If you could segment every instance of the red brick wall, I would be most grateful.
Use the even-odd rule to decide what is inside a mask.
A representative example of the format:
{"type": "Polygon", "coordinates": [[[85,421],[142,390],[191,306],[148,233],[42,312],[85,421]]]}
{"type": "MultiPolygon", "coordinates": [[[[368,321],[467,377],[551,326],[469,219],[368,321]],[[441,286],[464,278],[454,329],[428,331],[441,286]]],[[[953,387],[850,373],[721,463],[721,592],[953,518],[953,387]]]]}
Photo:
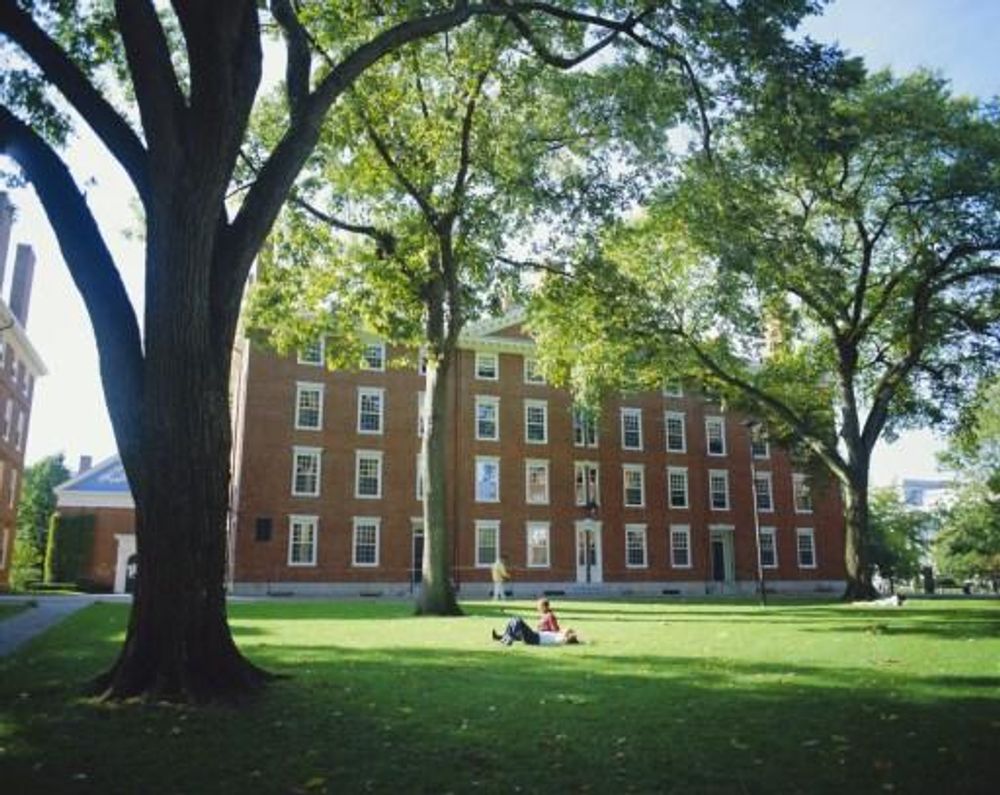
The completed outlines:
{"type": "Polygon", "coordinates": [[[60,507],[59,511],[63,516],[91,515],[95,516],[94,541],[91,555],[80,575],[80,580],[88,580],[96,585],[112,589],[114,585],[118,545],[116,539],[116,534],[133,534],[135,529],[134,510],[127,508],[60,507]]]}

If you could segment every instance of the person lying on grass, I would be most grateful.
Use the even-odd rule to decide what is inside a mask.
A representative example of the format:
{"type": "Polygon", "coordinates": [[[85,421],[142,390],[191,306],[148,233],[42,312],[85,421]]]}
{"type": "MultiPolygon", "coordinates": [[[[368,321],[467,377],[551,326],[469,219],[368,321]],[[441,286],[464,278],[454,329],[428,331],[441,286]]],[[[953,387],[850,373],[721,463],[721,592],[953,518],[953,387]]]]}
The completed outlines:
{"type": "Polygon", "coordinates": [[[544,630],[536,632],[521,617],[512,617],[508,622],[502,635],[491,629],[491,635],[494,640],[508,646],[519,640],[528,645],[554,645],[577,644],[581,642],[575,631],[570,628],[558,631],[544,630]]]}

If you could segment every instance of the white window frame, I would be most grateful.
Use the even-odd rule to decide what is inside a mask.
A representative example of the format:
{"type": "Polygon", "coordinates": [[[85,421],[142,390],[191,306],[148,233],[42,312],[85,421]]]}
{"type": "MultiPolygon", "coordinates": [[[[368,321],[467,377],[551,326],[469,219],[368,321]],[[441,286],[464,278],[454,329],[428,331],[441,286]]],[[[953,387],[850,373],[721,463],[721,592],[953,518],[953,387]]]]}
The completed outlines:
{"type": "Polygon", "coordinates": [[[358,387],[357,392],[357,433],[363,435],[383,435],[385,426],[385,389],[380,387],[358,387]],[[378,396],[378,421],[379,425],[378,429],[366,429],[362,428],[363,406],[364,397],[378,396]]]}
{"type": "Polygon", "coordinates": [[[573,443],[575,447],[582,447],[597,448],[599,439],[597,418],[587,413],[582,408],[572,408],[573,443]]]}
{"type": "Polygon", "coordinates": [[[668,528],[668,543],[670,555],[670,562],[671,568],[680,569],[689,569],[693,568],[690,524],[671,524],[668,528]],[[685,540],[685,547],[687,563],[679,563],[677,559],[677,552],[679,548],[674,542],[675,534],[682,536],[685,540]]]}
{"type": "Polygon", "coordinates": [[[538,385],[545,385],[546,381],[544,375],[540,373],[539,361],[537,357],[529,356],[524,356],[523,363],[523,376],[525,384],[538,385]]]}
{"type": "Polygon", "coordinates": [[[750,430],[750,446],[753,459],[758,460],[766,460],[770,459],[770,445],[766,431],[758,424],[754,424],[750,430]],[[754,448],[755,444],[763,444],[763,452],[759,454],[754,448]]]}
{"type": "Polygon", "coordinates": [[[500,441],[500,432],[499,428],[500,420],[500,400],[499,396],[489,395],[476,395],[474,409],[474,426],[475,439],[478,441],[500,441]],[[480,435],[480,422],[479,411],[481,406],[492,406],[494,413],[493,420],[494,424],[495,436],[480,435]]]}
{"type": "Polygon", "coordinates": [[[384,452],[376,450],[356,450],[355,463],[355,499],[370,500],[381,499],[383,495],[384,469],[384,452]],[[362,460],[377,461],[376,473],[378,490],[374,495],[361,493],[361,466],[362,460]]]}
{"type": "Polygon", "coordinates": [[[664,438],[665,448],[668,453],[677,453],[682,454],[687,452],[686,436],[686,416],[685,412],[675,411],[666,411],[664,414],[664,438]],[[670,420],[678,420],[680,424],[680,447],[671,447],[670,420]]]}
{"type": "Polygon", "coordinates": [[[725,417],[713,415],[705,417],[705,421],[706,455],[713,457],[723,457],[727,455],[727,446],[725,422],[725,417]],[[721,452],[712,452],[711,445],[712,438],[711,427],[717,425],[719,432],[719,438],[721,442],[721,452]]]}
{"type": "Polygon", "coordinates": [[[634,407],[620,407],[620,414],[621,445],[623,450],[639,451],[643,451],[643,432],[642,409],[634,407]],[[627,445],[626,417],[633,417],[637,418],[637,423],[638,445],[634,446],[627,445]]]}
{"type": "Polygon", "coordinates": [[[548,403],[544,400],[526,399],[524,402],[524,438],[526,444],[548,444],[548,403]],[[533,409],[538,409],[540,408],[542,412],[542,421],[541,425],[542,435],[542,439],[532,439],[529,434],[529,412],[533,409]]]}
{"type": "Polygon", "coordinates": [[[677,398],[683,397],[683,388],[681,382],[677,381],[664,381],[662,388],[662,394],[664,397],[677,398]]]}
{"type": "Polygon", "coordinates": [[[17,503],[18,494],[17,491],[19,476],[19,470],[16,468],[12,468],[10,475],[10,489],[8,495],[8,507],[14,509],[17,503]]]}
{"type": "Polygon", "coordinates": [[[319,516],[309,515],[291,514],[289,518],[288,546],[286,558],[288,567],[316,567],[318,558],[318,532],[319,516]],[[296,523],[309,528],[311,535],[311,559],[294,561],[292,556],[295,543],[295,527],[296,523]]]}
{"type": "Polygon", "coordinates": [[[588,501],[586,498],[589,491],[589,474],[592,470],[594,474],[594,494],[592,494],[593,502],[597,505],[601,505],[600,490],[600,467],[598,462],[594,461],[574,461],[574,498],[576,506],[582,507],[587,505],[588,501]],[[581,473],[583,474],[584,494],[584,499],[580,500],[580,495],[577,483],[581,473]]]}
{"type": "Polygon", "coordinates": [[[425,391],[418,391],[417,396],[417,438],[424,438],[426,424],[425,422],[424,411],[425,391]]]}
{"type": "Polygon", "coordinates": [[[548,505],[550,500],[550,470],[549,461],[545,459],[525,459],[525,503],[531,505],[548,505]],[[533,469],[539,469],[544,471],[544,495],[542,499],[532,499],[531,488],[531,474],[533,469]]]}
{"type": "Polygon", "coordinates": [[[773,474],[769,471],[755,470],[753,478],[753,496],[758,512],[763,513],[774,513],[773,479],[773,474]],[[766,494],[767,500],[767,507],[761,505],[760,498],[761,495],[758,491],[757,481],[766,482],[767,488],[766,494]]]}
{"type": "Polygon", "coordinates": [[[352,566],[362,568],[377,568],[380,564],[381,517],[376,517],[354,516],[352,523],[352,566]],[[366,525],[373,525],[375,533],[374,544],[374,562],[362,562],[358,560],[358,550],[359,528],[366,525]]]}
{"type": "Polygon", "coordinates": [[[550,522],[546,521],[528,521],[525,526],[526,530],[526,568],[544,569],[551,568],[551,535],[550,522]],[[545,545],[544,543],[545,563],[537,563],[532,560],[532,530],[544,530],[545,545]]]}
{"type": "Polygon", "coordinates": [[[778,569],[778,563],[777,529],[772,526],[762,526],[760,532],[761,567],[765,569],[778,569]],[[771,547],[773,554],[773,560],[771,564],[764,562],[764,548],[763,539],[766,535],[771,538],[771,547]]]}
{"type": "Polygon", "coordinates": [[[809,482],[809,478],[806,474],[798,473],[793,473],[792,478],[793,506],[795,514],[813,514],[814,508],[812,490],[809,482]],[[800,508],[800,496],[804,492],[808,499],[809,508],[800,508]]]}
{"type": "Polygon", "coordinates": [[[423,470],[422,461],[423,455],[421,451],[416,454],[416,465],[415,488],[415,497],[418,502],[422,502],[424,498],[424,493],[423,470]]]}
{"type": "Polygon", "coordinates": [[[376,341],[362,343],[361,370],[372,372],[385,372],[386,366],[386,345],[384,341],[376,341]],[[368,358],[369,353],[377,350],[377,364],[373,365],[368,358]]]}
{"type": "Polygon", "coordinates": [[[17,410],[17,420],[15,424],[14,437],[14,446],[17,451],[21,451],[24,441],[24,432],[27,413],[23,410],[17,410]]]}
{"type": "Polygon", "coordinates": [[[796,558],[799,569],[806,569],[813,570],[818,567],[818,558],[815,540],[815,533],[813,528],[796,528],[796,558]],[[812,563],[807,565],[802,563],[802,553],[801,540],[809,537],[812,556],[812,563]]]}
{"type": "Polygon", "coordinates": [[[498,381],[500,372],[500,361],[498,353],[488,352],[476,352],[475,357],[475,380],[498,381]],[[493,363],[493,375],[483,375],[480,367],[491,359],[493,363]]]}
{"type": "Polygon", "coordinates": [[[476,568],[490,568],[496,560],[500,558],[500,533],[501,529],[499,520],[475,520],[475,551],[476,559],[475,564],[476,568]],[[493,531],[495,535],[494,557],[490,560],[485,560],[480,556],[483,549],[481,542],[482,535],[484,531],[493,531]]]}
{"type": "Polygon", "coordinates": [[[13,428],[13,412],[14,406],[12,398],[7,398],[3,420],[3,431],[2,436],[4,441],[10,441],[13,428]]]}
{"type": "Polygon", "coordinates": [[[622,465],[623,479],[623,489],[622,493],[623,499],[623,506],[626,508],[644,508],[646,504],[645,501],[645,465],[641,464],[633,464],[627,463],[622,465]],[[628,479],[630,473],[639,473],[640,503],[628,503],[628,479]]]}
{"type": "Polygon", "coordinates": [[[729,478],[729,474],[728,470],[713,469],[708,472],[709,507],[713,511],[728,511],[731,507],[731,499],[729,478]],[[725,496],[726,498],[724,507],[717,507],[713,498],[713,488],[712,481],[714,476],[721,476],[725,486],[725,496]]]}
{"type": "Polygon", "coordinates": [[[291,483],[291,495],[297,497],[319,497],[321,492],[322,466],[322,448],[318,447],[297,446],[293,446],[293,461],[291,483]],[[316,487],[314,492],[301,492],[297,490],[298,472],[298,464],[300,457],[304,458],[307,457],[314,458],[316,463],[316,487]]]}
{"type": "Polygon", "coordinates": [[[500,466],[501,458],[494,456],[476,456],[474,464],[474,492],[475,502],[480,503],[500,503],[500,466]],[[480,492],[480,464],[495,464],[496,470],[496,493],[495,498],[481,497],[480,492]]]}
{"type": "Polygon", "coordinates": [[[325,392],[325,385],[321,383],[297,381],[296,386],[295,411],[295,419],[294,426],[297,430],[320,431],[323,427],[323,416],[325,392]],[[307,392],[314,392],[318,394],[317,423],[315,426],[302,424],[302,395],[307,392]]]}
{"type": "Polygon", "coordinates": [[[625,554],[625,564],[627,569],[647,569],[649,566],[648,549],[648,540],[647,525],[644,523],[627,523],[624,528],[625,554]],[[629,554],[630,550],[630,538],[636,533],[641,539],[642,563],[631,563],[629,554]]]}
{"type": "Polygon", "coordinates": [[[325,361],[325,338],[320,338],[317,342],[310,345],[318,345],[318,359],[314,360],[306,357],[305,354],[308,349],[299,350],[297,356],[297,363],[302,365],[322,367],[325,361]]]}
{"type": "Polygon", "coordinates": [[[426,375],[428,364],[427,346],[421,346],[418,350],[417,367],[417,373],[420,375],[426,375]]]}
{"type": "Polygon", "coordinates": [[[671,466],[667,468],[667,503],[668,509],[679,510],[685,510],[690,509],[690,480],[687,467],[679,467],[671,466]],[[683,504],[674,504],[673,497],[673,491],[671,477],[675,475],[679,475],[683,476],[684,486],[684,499],[683,504]]]}

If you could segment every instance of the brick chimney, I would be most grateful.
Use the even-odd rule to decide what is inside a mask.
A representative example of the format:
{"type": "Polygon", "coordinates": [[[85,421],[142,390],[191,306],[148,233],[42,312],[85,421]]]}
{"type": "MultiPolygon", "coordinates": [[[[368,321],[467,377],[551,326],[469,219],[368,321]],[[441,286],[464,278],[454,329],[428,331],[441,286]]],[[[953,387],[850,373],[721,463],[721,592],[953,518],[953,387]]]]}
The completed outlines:
{"type": "Polygon", "coordinates": [[[14,207],[10,202],[6,192],[0,192],[0,288],[2,288],[5,273],[5,269],[10,240],[14,214],[14,207]]]}
{"type": "Polygon", "coordinates": [[[30,301],[35,262],[35,254],[30,245],[20,243],[17,247],[11,288],[9,305],[12,313],[18,320],[23,328],[27,325],[27,318],[30,301]]]}
{"type": "Polygon", "coordinates": [[[92,466],[92,456],[88,455],[81,455],[79,461],[78,475],[82,474],[90,470],[92,466]]]}

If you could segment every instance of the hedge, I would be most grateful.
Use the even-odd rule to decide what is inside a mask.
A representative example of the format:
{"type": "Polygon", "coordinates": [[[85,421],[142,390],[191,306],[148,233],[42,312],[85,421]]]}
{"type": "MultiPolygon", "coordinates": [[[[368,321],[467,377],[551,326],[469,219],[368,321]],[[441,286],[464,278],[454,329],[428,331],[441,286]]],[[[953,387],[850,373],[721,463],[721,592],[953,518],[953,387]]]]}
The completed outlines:
{"type": "Polygon", "coordinates": [[[45,583],[68,582],[76,582],[84,572],[84,567],[90,557],[93,545],[95,518],[92,514],[65,516],[57,512],[53,514],[50,520],[44,567],[44,579],[45,583]]]}

